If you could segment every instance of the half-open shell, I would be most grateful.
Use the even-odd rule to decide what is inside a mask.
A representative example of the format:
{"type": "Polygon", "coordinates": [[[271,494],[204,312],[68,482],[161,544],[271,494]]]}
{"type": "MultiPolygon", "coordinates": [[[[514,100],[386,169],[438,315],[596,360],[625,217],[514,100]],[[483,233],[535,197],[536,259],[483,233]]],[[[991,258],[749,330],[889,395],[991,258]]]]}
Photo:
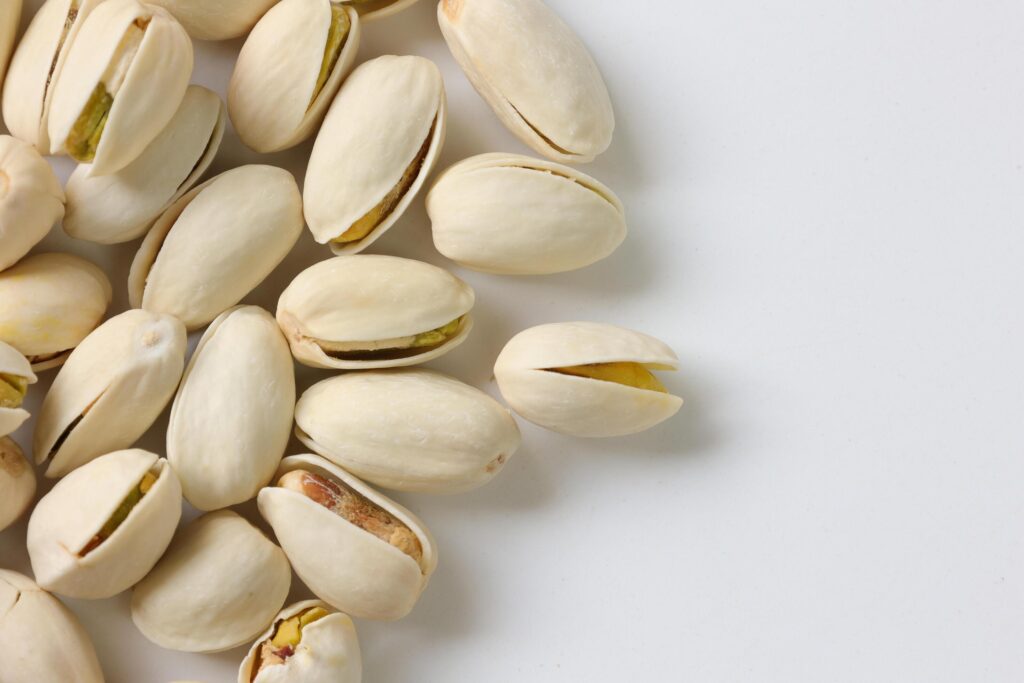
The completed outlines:
{"type": "Polygon", "coordinates": [[[21,405],[29,385],[35,383],[37,379],[28,360],[19,352],[7,343],[0,341],[0,438],[12,433],[26,421],[30,415],[21,405]]]}
{"type": "Polygon", "coordinates": [[[30,144],[9,136],[0,135],[0,270],[7,268],[23,257],[48,234],[53,225],[64,215],[64,193],[51,167],[30,144]]]}

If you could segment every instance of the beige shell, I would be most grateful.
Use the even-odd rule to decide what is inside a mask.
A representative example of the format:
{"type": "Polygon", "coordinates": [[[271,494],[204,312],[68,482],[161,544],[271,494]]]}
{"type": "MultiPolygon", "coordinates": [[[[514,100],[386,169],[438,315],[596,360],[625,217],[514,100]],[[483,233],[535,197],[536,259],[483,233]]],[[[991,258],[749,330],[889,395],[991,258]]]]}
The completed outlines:
{"type": "Polygon", "coordinates": [[[270,481],[285,451],[289,439],[296,393],[293,363],[287,343],[271,315],[254,305],[230,309],[216,319],[200,340],[186,371],[173,404],[167,434],[167,457],[180,476],[186,499],[199,510],[214,510],[250,500],[270,481]]]}
{"type": "Polygon", "coordinates": [[[614,193],[595,179],[567,166],[514,154],[483,154],[462,161],[444,172],[427,195],[426,205],[432,224],[433,242],[440,253],[466,267],[490,273],[523,275],[559,273],[588,266],[611,255],[625,239],[627,232],[623,206],[614,193]]]}
{"type": "Polygon", "coordinates": [[[297,361],[312,367],[343,369],[368,369],[414,365],[443,355],[463,342],[472,328],[472,318],[469,314],[476,298],[470,286],[444,270],[423,262],[383,255],[335,256],[312,266],[297,276],[281,295],[276,316],[297,361]],[[322,345],[357,344],[404,338],[437,329],[461,317],[462,321],[456,334],[440,345],[406,357],[378,360],[345,360],[329,355],[322,345]]]}
{"type": "Polygon", "coordinates": [[[37,464],[51,458],[45,476],[60,477],[103,454],[131,446],[153,423],[173,396],[184,367],[186,336],[184,326],[173,317],[139,310],[130,310],[107,321],[88,337],[75,351],[57,376],[41,407],[34,437],[34,451],[37,464]]]}
{"type": "MultiPolygon", "coordinates": [[[[37,380],[27,359],[19,352],[7,343],[0,341],[0,375],[6,375],[24,380],[28,384],[34,384],[37,380]]],[[[4,407],[0,404],[0,438],[12,433],[17,429],[27,420],[30,415],[23,407],[4,407]]]]}
{"type": "Polygon", "coordinates": [[[349,6],[355,9],[359,14],[363,21],[371,21],[393,15],[413,5],[418,0],[341,0],[341,4],[349,6]]]}
{"type": "Polygon", "coordinates": [[[39,501],[29,519],[27,545],[34,575],[42,588],[73,598],[104,599],[126,590],[138,582],[151,570],[170,543],[181,515],[181,488],[172,468],[155,454],[138,449],[114,452],[96,459],[70,473],[39,501]],[[131,491],[136,488],[147,473],[157,476],[156,480],[112,534],[88,552],[84,552],[131,491]]]}
{"type": "Polygon", "coordinates": [[[163,9],[133,0],[104,0],[85,20],[72,43],[62,70],[55,84],[48,122],[51,153],[65,153],[67,140],[96,87],[103,83],[114,98],[90,170],[92,175],[106,175],[122,169],[139,156],[173,118],[186,91],[193,69],[193,54],[191,42],[185,30],[163,9]],[[125,45],[124,38],[129,29],[146,22],[144,32],[135,52],[125,45]]]}
{"type": "Polygon", "coordinates": [[[23,257],[46,236],[52,227],[64,214],[64,194],[59,181],[49,165],[30,144],[9,136],[0,135],[0,271],[9,267],[23,257]]]}
{"type": "Polygon", "coordinates": [[[62,365],[72,351],[101,321],[111,301],[112,291],[110,283],[103,271],[92,263],[73,255],[60,253],[45,253],[28,256],[12,267],[0,273],[0,340],[8,343],[28,358],[34,371],[38,372],[62,365]]]}
{"type": "Polygon", "coordinates": [[[4,79],[11,54],[15,44],[15,39],[22,11],[22,0],[9,0],[0,6],[0,83],[4,79]]]}
{"type": "Polygon", "coordinates": [[[142,243],[132,264],[128,280],[129,295],[132,306],[176,316],[191,330],[200,328],[237,303],[269,275],[288,254],[302,232],[301,197],[294,177],[284,169],[261,165],[249,165],[230,170],[197,187],[177,201],[159,218],[142,243]]]}
{"type": "Polygon", "coordinates": [[[682,405],[682,399],[673,395],[612,382],[552,372],[551,369],[620,362],[637,363],[654,370],[676,370],[679,359],[668,346],[652,337],[623,328],[605,324],[585,322],[571,322],[543,325],[521,332],[508,343],[497,359],[494,371],[502,395],[515,412],[534,423],[557,432],[583,437],[604,437],[631,434],[650,428],[674,415],[682,405]]]}
{"type": "Polygon", "coordinates": [[[520,431],[508,411],[485,393],[442,374],[420,368],[395,371],[377,371],[340,375],[318,382],[303,394],[295,409],[296,435],[310,449],[374,485],[402,491],[452,493],[476,488],[491,480],[520,446],[520,431]]]}
{"type": "Polygon", "coordinates": [[[354,64],[361,37],[360,20],[355,10],[347,8],[351,26],[335,65],[320,91],[314,96],[332,20],[331,0],[282,0],[267,12],[249,35],[241,50],[229,84],[228,109],[234,127],[244,144],[262,154],[293,147],[311,136],[324,117],[344,79],[354,64]]]}
{"type": "Polygon", "coordinates": [[[585,46],[572,30],[541,0],[441,0],[438,6],[438,19],[443,34],[453,55],[476,89],[506,126],[526,144],[542,155],[562,163],[590,162],[610,145],[615,124],[611,101],[601,73],[585,46]]]}
{"type": "Polygon", "coordinates": [[[423,551],[422,563],[296,491],[275,487],[264,488],[257,498],[260,512],[271,526],[297,574],[316,595],[336,608],[353,616],[370,619],[390,620],[402,618],[411,611],[436,567],[437,557],[434,541],[425,526],[410,512],[328,461],[316,455],[297,455],[283,459],[277,477],[296,469],[303,469],[345,483],[404,523],[419,538],[423,551]]]}
{"type": "Polygon", "coordinates": [[[35,494],[37,482],[34,470],[15,441],[9,437],[0,437],[0,531],[4,530],[21,517],[31,504],[35,494]]]}
{"type": "Polygon", "coordinates": [[[335,253],[357,253],[376,241],[400,218],[417,194],[437,161],[444,141],[446,121],[446,101],[443,80],[437,67],[427,59],[414,56],[383,56],[364,63],[354,70],[342,87],[328,112],[313,148],[306,173],[303,198],[306,221],[316,241],[322,244],[330,243],[335,253]],[[357,241],[343,244],[333,241],[383,202],[413,166],[426,146],[425,156],[409,187],[369,233],[357,241]]]}
{"type": "Polygon", "coordinates": [[[103,674],[93,645],[88,634],[71,611],[27,577],[12,571],[0,568],[0,643],[4,645],[3,683],[41,683],[45,682],[104,683],[103,674]]]}
{"type": "Polygon", "coordinates": [[[182,529],[153,571],[136,587],[131,600],[131,612],[134,623],[146,638],[164,648],[188,652],[219,652],[250,642],[270,625],[275,615],[283,606],[290,587],[291,573],[285,554],[261,532],[236,513],[226,510],[206,514],[182,529]]]}
{"type": "Polygon", "coordinates": [[[172,204],[193,187],[207,170],[217,154],[224,134],[226,119],[223,103],[217,94],[201,86],[191,85],[172,120],[137,159],[118,172],[101,176],[92,175],[90,165],[79,165],[68,180],[65,190],[67,195],[67,213],[63,222],[63,231],[75,238],[103,244],[115,244],[142,237],[157,218],[172,204]]]}
{"type": "Polygon", "coordinates": [[[245,35],[278,0],[152,0],[151,4],[162,6],[172,13],[195,40],[216,41],[237,38],[245,35]]]}

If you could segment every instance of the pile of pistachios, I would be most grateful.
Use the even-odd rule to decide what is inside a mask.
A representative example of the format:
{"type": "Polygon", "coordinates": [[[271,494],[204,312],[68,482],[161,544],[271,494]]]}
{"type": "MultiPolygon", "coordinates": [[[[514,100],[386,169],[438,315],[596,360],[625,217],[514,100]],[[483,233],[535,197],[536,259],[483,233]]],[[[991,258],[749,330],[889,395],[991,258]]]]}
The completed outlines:
{"type": "MultiPolygon", "coordinates": [[[[473,332],[476,295],[466,282],[436,265],[393,256],[364,254],[422,195],[438,252],[460,266],[499,277],[550,274],[580,269],[612,255],[627,236],[624,205],[607,186],[569,165],[591,161],[611,145],[615,117],[603,78],[583,43],[541,0],[441,0],[437,13],[440,32],[464,73],[504,125],[542,158],[493,152],[463,160],[430,180],[445,142],[447,103],[443,78],[435,63],[419,56],[380,56],[356,65],[363,25],[413,4],[408,0],[46,0],[15,48],[22,0],[0,3],[0,70],[6,65],[1,111],[11,136],[0,136],[0,531],[28,513],[27,548],[35,580],[0,568],[0,641],[4,646],[2,683],[95,683],[104,676],[86,630],[55,596],[99,600],[131,589],[131,619],[147,640],[181,652],[216,652],[252,643],[238,673],[238,683],[355,682],[363,675],[354,618],[392,621],[411,613],[438,565],[438,551],[426,523],[376,489],[445,495],[490,483],[521,445],[521,432],[511,412],[483,391],[419,365],[455,350],[473,332]],[[229,123],[241,141],[259,154],[288,149],[315,136],[303,188],[284,168],[245,165],[206,179],[229,123]],[[142,239],[124,282],[76,255],[37,252],[36,246],[57,224],[72,238],[108,245],[142,239]],[[208,89],[192,84],[193,41],[244,37],[225,102],[208,89]],[[239,303],[279,266],[300,238],[330,247],[284,289],[275,312],[239,303]],[[9,437],[29,416],[22,401],[45,371],[56,373],[37,415],[31,445],[9,437]],[[132,447],[169,407],[165,457],[132,447]],[[336,372],[297,396],[294,362],[336,372]],[[80,164],[63,188],[44,155],[68,155],[80,164]],[[255,500],[272,537],[229,508],[255,500]],[[294,573],[318,599],[285,606],[294,573]],[[114,286],[127,289],[132,310],[108,317],[114,286]],[[58,483],[36,501],[36,467],[58,483]],[[184,502],[206,514],[179,529],[184,502]],[[285,456],[293,433],[310,452],[285,456]],[[188,334],[200,337],[190,358],[188,334]]],[[[639,332],[597,322],[566,322],[529,328],[508,341],[493,367],[499,391],[516,415],[549,430],[584,438],[636,434],[673,416],[682,404],[651,371],[676,370],[679,360],[666,344],[639,332]]]]}

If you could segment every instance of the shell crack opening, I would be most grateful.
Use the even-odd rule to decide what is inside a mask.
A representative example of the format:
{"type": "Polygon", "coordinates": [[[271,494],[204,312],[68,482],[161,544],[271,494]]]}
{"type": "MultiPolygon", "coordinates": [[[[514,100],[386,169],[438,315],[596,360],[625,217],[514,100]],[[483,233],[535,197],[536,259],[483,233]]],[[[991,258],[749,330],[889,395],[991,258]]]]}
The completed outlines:
{"type": "Polygon", "coordinates": [[[635,362],[612,362],[551,368],[545,368],[544,371],[583,378],[620,384],[640,389],[662,393],[669,393],[664,386],[645,365],[635,362]]]}
{"type": "Polygon", "coordinates": [[[22,404],[27,391],[28,381],[27,377],[4,373],[0,373],[0,408],[19,408],[22,404]]]}
{"type": "Polygon", "coordinates": [[[296,650],[302,639],[303,631],[308,625],[328,616],[328,611],[320,607],[311,607],[290,618],[279,620],[275,625],[271,637],[262,642],[256,653],[256,657],[251,672],[250,683],[252,683],[265,668],[282,664],[295,654],[296,650]]]}
{"type": "Polygon", "coordinates": [[[527,126],[551,148],[561,154],[568,156],[581,156],[579,153],[573,152],[562,147],[557,144],[538,129],[530,120],[526,118],[518,108],[510,102],[506,100],[509,106],[526,126],[527,126]]]}
{"type": "Polygon", "coordinates": [[[106,389],[91,402],[82,410],[81,414],[75,417],[62,432],[47,455],[48,459],[52,459],[57,454],[74,431],[89,412],[99,401],[104,396],[106,389]]]}
{"type": "Polygon", "coordinates": [[[155,465],[140,480],[125,497],[101,528],[79,552],[78,557],[85,557],[101,545],[116,532],[155,484],[159,476],[159,471],[155,465]]]}
{"type": "Polygon", "coordinates": [[[378,361],[408,358],[432,351],[451,341],[463,328],[466,315],[464,315],[438,328],[414,335],[378,341],[334,342],[323,340],[311,340],[329,357],[346,361],[378,361]]]}
{"type": "Polygon", "coordinates": [[[331,20],[320,70],[310,102],[307,110],[313,107],[334,70],[348,40],[351,30],[351,20],[344,6],[332,3],[330,8],[331,14],[331,20]]]}

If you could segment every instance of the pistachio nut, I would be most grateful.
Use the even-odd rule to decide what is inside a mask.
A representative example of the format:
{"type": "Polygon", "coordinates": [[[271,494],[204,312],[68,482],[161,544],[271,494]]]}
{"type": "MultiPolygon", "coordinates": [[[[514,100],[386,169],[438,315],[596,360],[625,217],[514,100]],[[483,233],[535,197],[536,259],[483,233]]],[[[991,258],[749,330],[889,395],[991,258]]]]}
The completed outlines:
{"type": "Polygon", "coordinates": [[[186,336],[184,326],[174,317],[133,309],[112,318],[99,327],[75,350],[55,379],[41,406],[34,436],[34,451],[37,465],[49,459],[46,477],[60,477],[103,454],[129,447],[150,427],[173,396],[184,367],[186,336]]]}
{"type": "Polygon", "coordinates": [[[4,79],[9,60],[15,44],[15,39],[22,11],[22,0],[11,0],[0,5],[0,83],[4,79]]]}
{"type": "Polygon", "coordinates": [[[67,153],[78,162],[91,164],[90,174],[105,175],[120,170],[136,159],[170,122],[184,97],[192,73],[193,55],[191,42],[185,30],[163,9],[133,0],[105,0],[89,14],[78,31],[56,82],[47,124],[51,153],[67,153]]]}
{"type": "Polygon", "coordinates": [[[272,626],[257,639],[242,662],[237,683],[360,683],[362,676],[362,663],[357,633],[351,618],[318,600],[308,600],[288,606],[278,614],[272,626]]]}
{"type": "Polygon", "coordinates": [[[27,357],[36,373],[63,364],[74,348],[100,323],[111,301],[112,291],[110,283],[103,271],[92,263],[73,255],[60,253],[45,253],[28,256],[10,268],[0,273],[0,341],[6,342],[27,357]]]}
{"type": "Polygon", "coordinates": [[[257,152],[268,153],[290,148],[308,138],[323,119],[343,80],[354,64],[360,41],[360,22],[356,10],[328,0],[282,0],[263,17],[249,35],[241,50],[230,81],[228,95],[228,110],[235,129],[244,143],[257,152]]]}
{"type": "Polygon", "coordinates": [[[297,361],[312,367],[343,369],[368,369],[414,365],[443,355],[463,342],[472,328],[471,311],[475,297],[470,286],[446,271],[426,263],[384,255],[337,256],[315,264],[298,275],[281,295],[277,310],[277,320],[297,361]]]}
{"type": "Polygon", "coordinates": [[[253,27],[264,13],[275,4],[278,0],[152,0],[151,4],[164,7],[183,25],[191,37],[197,40],[212,41],[226,40],[243,36],[253,27]]]}
{"type": "Polygon", "coordinates": [[[296,435],[310,449],[372,484],[394,490],[450,494],[475,488],[491,480],[518,448],[521,440],[519,429],[508,411],[483,392],[444,375],[420,368],[391,371],[375,371],[335,376],[315,384],[302,395],[295,409],[296,435]]]}
{"type": "Polygon", "coordinates": [[[66,184],[67,212],[63,222],[63,230],[72,237],[102,244],[115,244],[142,237],[160,215],[194,186],[210,166],[221,144],[226,123],[223,103],[217,94],[201,86],[191,84],[172,120],[138,158],[118,172],[102,176],[92,175],[89,164],[78,165],[66,184]]]}
{"type": "Polygon", "coordinates": [[[167,434],[167,456],[181,479],[185,497],[199,510],[214,510],[250,500],[271,480],[285,451],[289,439],[295,401],[294,367],[287,343],[271,315],[258,306],[232,308],[217,318],[201,338],[187,368],[172,407],[167,434]]]}
{"type": "Polygon", "coordinates": [[[364,63],[353,71],[332,103],[316,139],[307,168],[303,196],[306,221],[317,242],[330,245],[334,253],[355,253],[363,250],[384,234],[403,214],[419,191],[437,161],[444,140],[446,121],[446,101],[443,80],[437,67],[427,59],[414,56],[383,56],[364,63]]]}
{"type": "Polygon", "coordinates": [[[30,415],[22,406],[29,385],[38,381],[29,362],[21,353],[5,342],[0,341],[0,437],[13,433],[30,415]]]}
{"type": "Polygon", "coordinates": [[[48,234],[51,228],[64,214],[64,194],[59,181],[50,166],[31,145],[10,136],[0,135],[0,270],[10,267],[25,255],[48,234]]]}
{"type": "Polygon", "coordinates": [[[103,683],[104,677],[93,645],[88,634],[70,610],[26,576],[0,568],[0,641],[4,648],[2,675],[3,683],[41,683],[46,682],[103,683]]]}
{"type": "Polygon", "coordinates": [[[34,470],[27,461],[21,449],[15,441],[9,437],[0,437],[0,531],[4,530],[17,520],[28,508],[34,497],[37,483],[34,470]]]}
{"type": "Polygon", "coordinates": [[[129,297],[132,306],[176,316],[191,330],[200,328],[237,303],[261,282],[288,254],[302,232],[301,196],[294,177],[284,169],[261,165],[248,165],[225,172],[190,191],[166,210],[143,240],[132,264],[128,279],[129,297]]]}
{"type": "Polygon", "coordinates": [[[170,543],[181,515],[181,489],[175,473],[165,460],[150,452],[135,449],[115,452],[97,458],[70,473],[39,501],[33,511],[28,525],[27,546],[34,574],[40,586],[50,591],[73,598],[100,599],[111,597],[133,586],[151,570],[170,543]]]}
{"type": "Polygon", "coordinates": [[[135,587],[131,602],[132,619],[144,636],[157,645],[169,649],[190,652],[217,652],[233,648],[253,640],[272,623],[274,617],[284,604],[291,583],[291,571],[285,554],[260,531],[236,513],[224,510],[204,515],[185,527],[152,572],[135,587]]]}
{"type": "Polygon", "coordinates": [[[515,412],[531,422],[560,433],[586,437],[605,437],[632,434],[649,428],[673,416],[682,407],[682,399],[669,393],[650,370],[677,370],[677,355],[663,342],[641,333],[611,325],[587,322],[571,322],[537,326],[516,335],[505,347],[497,359],[494,371],[501,393],[515,412]]]}
{"type": "Polygon", "coordinates": [[[363,21],[370,21],[392,15],[405,9],[414,4],[418,0],[341,0],[341,3],[354,9],[358,12],[363,21]]]}
{"type": "Polygon", "coordinates": [[[610,146],[615,125],[613,108],[602,75],[584,44],[564,21],[541,0],[440,0],[438,7],[439,24],[451,52],[476,89],[510,131],[538,153],[561,163],[581,163],[591,161],[610,146]]]}

